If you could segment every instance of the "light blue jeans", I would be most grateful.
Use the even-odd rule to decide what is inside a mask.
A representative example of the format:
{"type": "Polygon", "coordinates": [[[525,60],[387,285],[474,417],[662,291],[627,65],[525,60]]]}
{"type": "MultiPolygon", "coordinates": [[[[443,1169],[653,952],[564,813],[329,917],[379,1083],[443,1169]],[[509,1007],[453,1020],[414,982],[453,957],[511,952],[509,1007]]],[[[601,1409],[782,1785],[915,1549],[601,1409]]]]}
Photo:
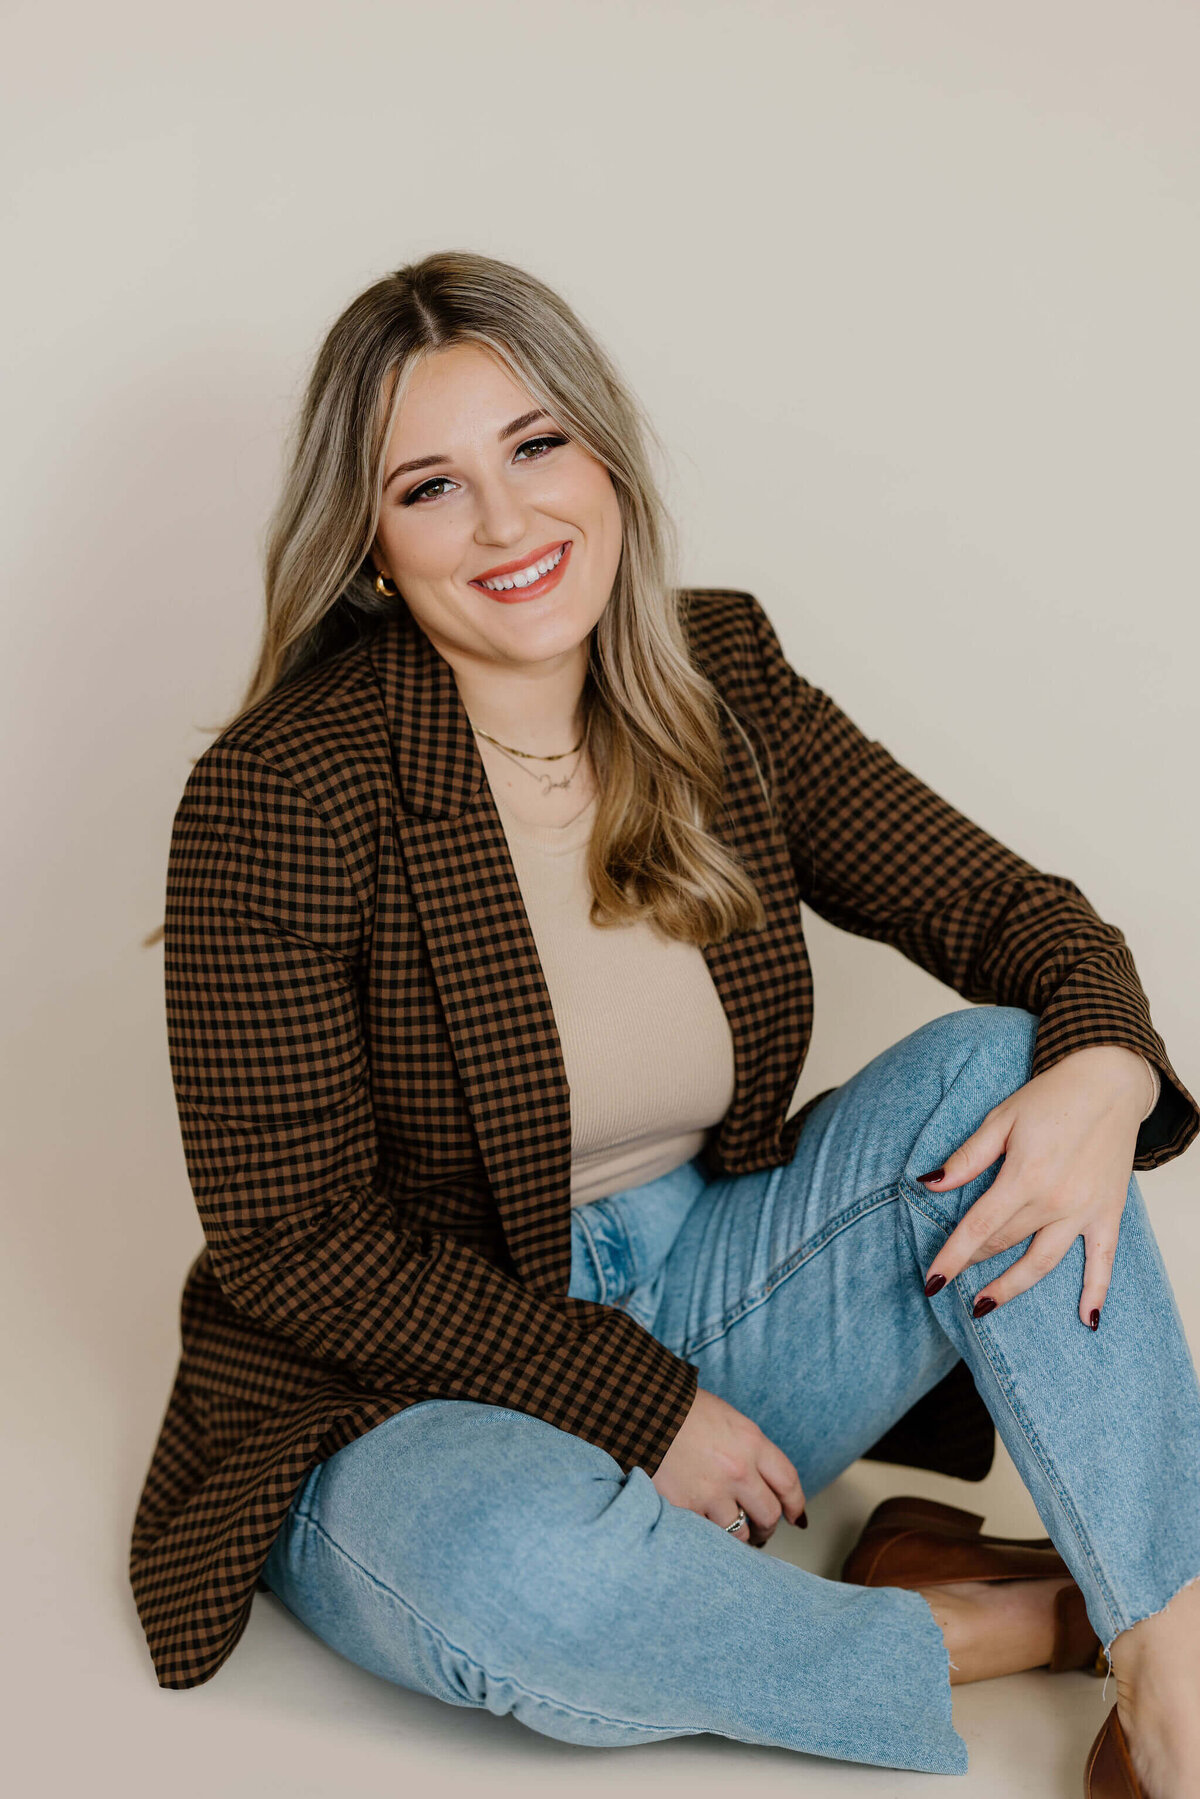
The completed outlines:
{"type": "MultiPolygon", "coordinates": [[[[975,1131],[988,1111],[1029,1079],[1037,1016],[1020,1008],[977,1006],[934,1019],[879,1055],[812,1110],[788,1165],[707,1181],[697,1159],[648,1184],[574,1209],[571,1295],[625,1308],[699,1371],[699,1382],[753,1419],[796,1465],[809,1503],[963,1357],[1103,1642],[1163,1606],[1200,1571],[1200,1393],[1188,1343],[1136,1178],[1132,1176],[1099,1331],[1081,1323],[1082,1237],[1049,1275],[981,1320],[971,1318],[973,1295],[1027,1248],[1029,1240],[965,1271],[929,1301],[923,1274],[963,1213],[997,1177],[1000,1160],[956,1193],[930,1193],[917,1181],[975,1131]]],[[[314,1467],[295,1497],[262,1574],[283,1605],[336,1651],[389,1680],[452,1704],[511,1714],[535,1731],[577,1744],[619,1746],[702,1732],[844,1760],[927,1772],[965,1773],[968,1749],[952,1722],[947,1648],[924,1597],[899,1588],[861,1589],[802,1570],[662,1497],[642,1467],[623,1475],[608,1452],[525,1412],[437,1397],[412,1405],[314,1467]]]]}

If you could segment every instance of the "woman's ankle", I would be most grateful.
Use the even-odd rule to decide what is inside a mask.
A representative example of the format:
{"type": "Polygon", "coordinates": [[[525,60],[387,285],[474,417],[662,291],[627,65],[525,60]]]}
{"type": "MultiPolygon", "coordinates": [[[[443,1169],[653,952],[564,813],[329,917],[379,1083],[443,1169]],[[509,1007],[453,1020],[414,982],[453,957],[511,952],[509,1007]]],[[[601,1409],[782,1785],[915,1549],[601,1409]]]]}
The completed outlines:
{"type": "Polygon", "coordinates": [[[1143,1688],[1154,1691],[1164,1679],[1171,1683],[1175,1674],[1200,1678],[1200,1602],[1200,1577],[1179,1589],[1166,1606],[1119,1633],[1109,1646],[1109,1655],[1119,1682],[1132,1700],[1143,1688]]]}
{"type": "Polygon", "coordinates": [[[1047,1665],[1053,1652],[1055,1627],[1054,1596],[1065,1583],[1064,1579],[953,1583],[920,1589],[942,1631],[950,1660],[950,1685],[965,1684],[1047,1665]]]}
{"type": "Polygon", "coordinates": [[[1118,1634],[1108,1649],[1117,1686],[1117,1708],[1138,1775],[1151,1797],[1200,1794],[1200,1582],[1193,1582],[1178,1592],[1165,1608],[1118,1634]]]}

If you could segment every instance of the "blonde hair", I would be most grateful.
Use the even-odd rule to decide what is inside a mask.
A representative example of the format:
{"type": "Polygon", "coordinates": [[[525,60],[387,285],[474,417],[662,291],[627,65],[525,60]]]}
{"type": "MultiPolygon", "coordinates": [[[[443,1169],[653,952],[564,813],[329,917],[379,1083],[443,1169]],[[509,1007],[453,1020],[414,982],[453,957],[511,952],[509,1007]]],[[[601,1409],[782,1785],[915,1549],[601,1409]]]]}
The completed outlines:
{"type": "MultiPolygon", "coordinates": [[[[268,533],[265,564],[265,621],[257,661],[240,705],[223,730],[279,686],[361,638],[405,602],[377,593],[371,551],[378,526],[386,450],[416,359],[451,344],[474,342],[487,348],[564,430],[607,467],[619,500],[624,542],[612,594],[591,635],[583,701],[586,738],[599,791],[588,859],[592,923],[608,926],[647,916],[669,937],[702,946],[765,924],[763,903],[739,855],[707,831],[725,792],[718,716],[723,706],[745,743],[765,795],[768,787],[741,723],[691,659],[679,609],[677,537],[651,471],[645,444],[660,441],[603,349],[559,295],[533,275],[506,262],[464,251],[441,251],[394,271],[360,293],[337,318],[320,348],[293,434],[288,470],[268,533]]],[[[144,943],[161,940],[161,925],[144,943]]]]}

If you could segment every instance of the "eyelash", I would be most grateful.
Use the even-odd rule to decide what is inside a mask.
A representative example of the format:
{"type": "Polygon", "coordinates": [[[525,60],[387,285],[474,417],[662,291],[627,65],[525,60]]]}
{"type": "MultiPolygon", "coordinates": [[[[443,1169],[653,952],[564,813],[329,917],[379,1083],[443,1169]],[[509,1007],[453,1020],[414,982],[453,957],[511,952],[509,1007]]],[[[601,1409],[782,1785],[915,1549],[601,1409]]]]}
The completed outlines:
{"type": "MultiPolygon", "coordinates": [[[[417,487],[404,497],[402,504],[408,506],[418,502],[421,495],[431,488],[449,480],[449,477],[433,477],[417,487]]],[[[554,448],[569,442],[565,436],[554,434],[549,434],[524,441],[514,454],[519,455],[521,451],[535,444],[547,444],[554,448]]],[[[528,460],[541,460],[540,456],[528,460]]]]}

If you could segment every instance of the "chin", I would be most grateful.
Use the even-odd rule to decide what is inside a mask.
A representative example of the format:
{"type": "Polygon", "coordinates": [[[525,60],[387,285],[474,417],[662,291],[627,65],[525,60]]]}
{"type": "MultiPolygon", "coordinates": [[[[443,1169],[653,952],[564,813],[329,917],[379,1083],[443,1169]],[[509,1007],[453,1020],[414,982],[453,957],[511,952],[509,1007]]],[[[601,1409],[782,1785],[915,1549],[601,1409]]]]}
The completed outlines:
{"type": "Polygon", "coordinates": [[[511,620],[502,621],[508,629],[489,633],[493,639],[510,647],[525,644],[536,651],[539,660],[571,651],[589,636],[595,622],[590,615],[578,616],[574,609],[566,610],[546,604],[536,616],[533,611],[538,602],[530,602],[527,609],[519,604],[505,609],[512,614],[511,620]]]}

